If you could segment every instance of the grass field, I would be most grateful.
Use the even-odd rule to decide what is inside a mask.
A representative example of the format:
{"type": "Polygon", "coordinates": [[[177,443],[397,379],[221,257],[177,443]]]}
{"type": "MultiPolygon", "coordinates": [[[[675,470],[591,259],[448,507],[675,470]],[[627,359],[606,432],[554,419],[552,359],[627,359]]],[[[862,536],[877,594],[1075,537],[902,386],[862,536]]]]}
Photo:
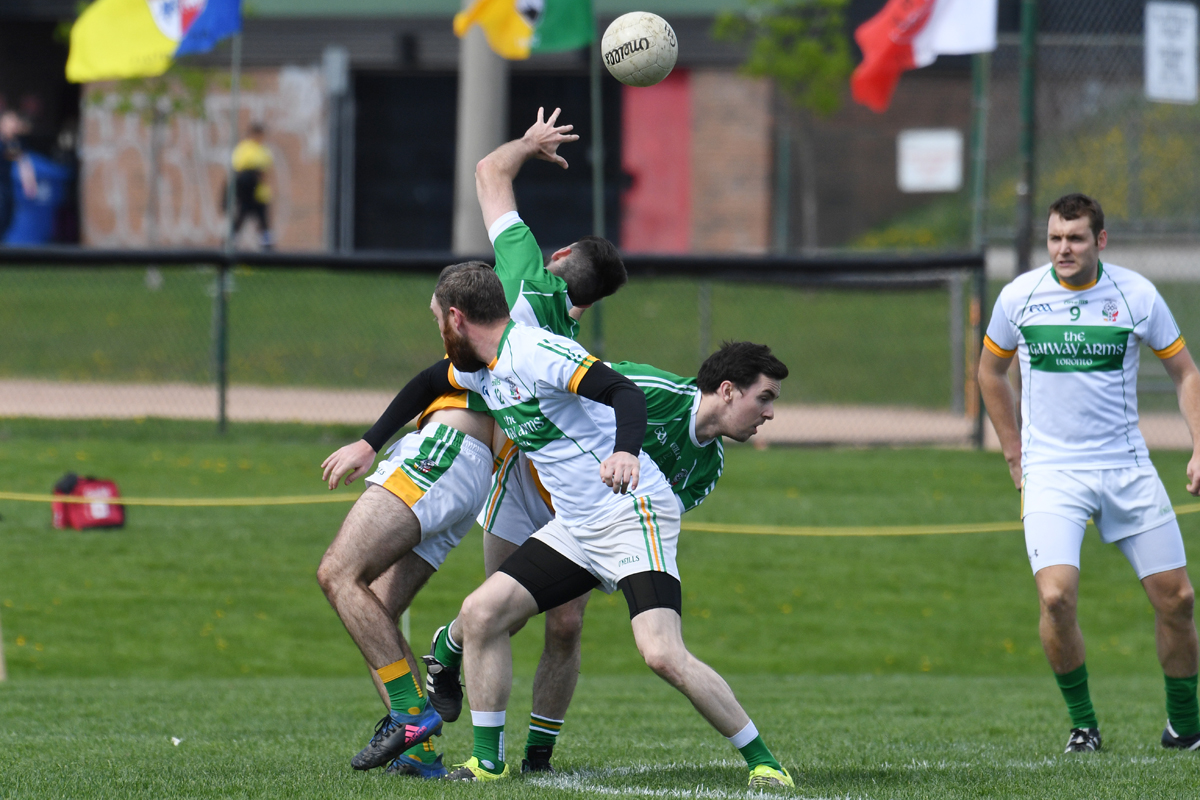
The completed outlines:
{"type": "MultiPolygon", "coordinates": [[[[1037,642],[1035,600],[1020,533],[868,538],[804,538],[685,533],[680,548],[686,636],[693,651],[726,675],[773,747],[798,779],[803,797],[1193,797],[1200,777],[1200,762],[1157,747],[1165,714],[1149,606],[1122,556],[1090,535],[1085,545],[1081,613],[1106,752],[1086,759],[1060,755],[1069,723],[1037,642]]],[[[0,619],[10,679],[0,686],[0,797],[267,797],[437,796],[480,791],[354,773],[347,765],[381,711],[356,651],[314,582],[316,564],[348,505],[259,508],[132,508],[125,530],[100,533],[54,532],[45,506],[0,501],[0,619]]],[[[556,758],[561,775],[486,789],[497,796],[733,796],[743,793],[744,772],[735,753],[672,691],[642,666],[632,644],[623,599],[596,594],[587,613],[583,675],[556,758]]],[[[235,426],[225,440],[214,440],[209,425],[177,423],[52,423],[0,420],[0,489],[43,493],[67,469],[114,477],[128,496],[265,496],[319,493],[319,460],[359,430],[292,426],[235,426]]],[[[979,522],[1014,519],[1018,500],[998,455],[961,451],[730,449],[723,484],[695,516],[709,521],[820,525],[979,522]]],[[[479,539],[471,535],[419,597],[411,614],[417,650],[482,576],[479,539]]],[[[517,683],[509,716],[510,759],[518,757],[540,637],[534,625],[515,639],[517,683]]],[[[1182,453],[1158,453],[1154,458],[1175,501],[1184,503],[1182,453]]],[[[470,728],[459,722],[441,740],[451,761],[468,756],[470,728]]],[[[1188,544],[1196,537],[1200,514],[1180,517],[1188,544]]]]}

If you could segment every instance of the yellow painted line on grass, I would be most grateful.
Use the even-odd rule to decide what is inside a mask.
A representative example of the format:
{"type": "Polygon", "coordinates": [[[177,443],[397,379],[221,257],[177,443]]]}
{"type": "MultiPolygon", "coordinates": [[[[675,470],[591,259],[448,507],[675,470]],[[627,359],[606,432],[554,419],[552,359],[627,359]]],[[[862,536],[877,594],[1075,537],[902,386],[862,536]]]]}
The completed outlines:
{"type": "MultiPolygon", "coordinates": [[[[684,521],[681,526],[684,531],[755,535],[849,537],[939,535],[1019,531],[1023,529],[1021,521],[932,525],[887,526],[796,526],[754,525],[684,521]]],[[[78,504],[102,502],[114,505],[172,507],[242,507],[345,503],[356,501],[360,495],[341,493],[297,496],[209,498],[97,498],[0,491],[0,500],[45,503],[61,502],[78,504]]],[[[1200,513],[1200,502],[1173,507],[1177,514],[1200,513]]]]}
{"type": "Polygon", "coordinates": [[[5,492],[0,492],[0,499],[26,502],[88,504],[100,502],[112,505],[175,507],[242,507],[296,505],[352,502],[358,499],[358,495],[341,494],[265,497],[193,498],[104,498],[5,492]]]}

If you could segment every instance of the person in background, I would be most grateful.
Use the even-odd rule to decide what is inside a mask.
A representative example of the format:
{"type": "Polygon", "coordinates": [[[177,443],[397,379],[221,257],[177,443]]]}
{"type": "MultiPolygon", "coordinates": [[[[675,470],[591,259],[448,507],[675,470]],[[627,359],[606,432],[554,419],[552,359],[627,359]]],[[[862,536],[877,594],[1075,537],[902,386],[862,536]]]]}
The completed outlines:
{"type": "Polygon", "coordinates": [[[0,113],[0,242],[10,226],[16,202],[15,185],[18,181],[27,198],[37,197],[36,175],[31,161],[24,152],[21,145],[20,137],[28,134],[30,129],[28,121],[16,111],[7,110],[0,113]],[[15,163],[17,170],[17,181],[12,180],[12,167],[15,163]]]}
{"type": "Polygon", "coordinates": [[[253,123],[249,128],[247,137],[237,144],[232,154],[235,188],[235,204],[233,232],[235,238],[248,216],[257,220],[262,249],[272,249],[274,243],[269,222],[269,205],[272,199],[271,190],[265,177],[273,164],[271,153],[264,144],[265,128],[261,123],[253,123]]]}

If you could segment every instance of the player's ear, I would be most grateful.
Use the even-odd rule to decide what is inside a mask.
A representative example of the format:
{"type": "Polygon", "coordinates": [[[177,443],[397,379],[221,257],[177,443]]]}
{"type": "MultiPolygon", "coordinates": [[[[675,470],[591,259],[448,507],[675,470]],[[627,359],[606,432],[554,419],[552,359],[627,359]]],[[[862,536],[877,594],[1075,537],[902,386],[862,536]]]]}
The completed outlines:
{"type": "Polygon", "coordinates": [[[1105,249],[1107,241],[1107,230],[1101,230],[1097,236],[1097,242],[1098,250],[1102,250],[1105,249]]]}
{"type": "Polygon", "coordinates": [[[550,262],[555,262],[564,258],[570,255],[572,251],[570,247],[563,247],[553,253],[550,258],[550,262]]]}

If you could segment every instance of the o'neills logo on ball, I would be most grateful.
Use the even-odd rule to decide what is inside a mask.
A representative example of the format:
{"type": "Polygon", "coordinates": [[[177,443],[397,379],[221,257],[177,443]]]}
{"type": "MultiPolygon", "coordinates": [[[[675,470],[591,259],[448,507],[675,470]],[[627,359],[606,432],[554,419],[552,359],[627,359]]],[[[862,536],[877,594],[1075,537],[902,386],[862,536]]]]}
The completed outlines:
{"type": "Polygon", "coordinates": [[[610,67],[620,63],[635,53],[651,49],[651,42],[646,36],[638,39],[632,40],[604,53],[603,56],[606,63],[610,67]]]}

